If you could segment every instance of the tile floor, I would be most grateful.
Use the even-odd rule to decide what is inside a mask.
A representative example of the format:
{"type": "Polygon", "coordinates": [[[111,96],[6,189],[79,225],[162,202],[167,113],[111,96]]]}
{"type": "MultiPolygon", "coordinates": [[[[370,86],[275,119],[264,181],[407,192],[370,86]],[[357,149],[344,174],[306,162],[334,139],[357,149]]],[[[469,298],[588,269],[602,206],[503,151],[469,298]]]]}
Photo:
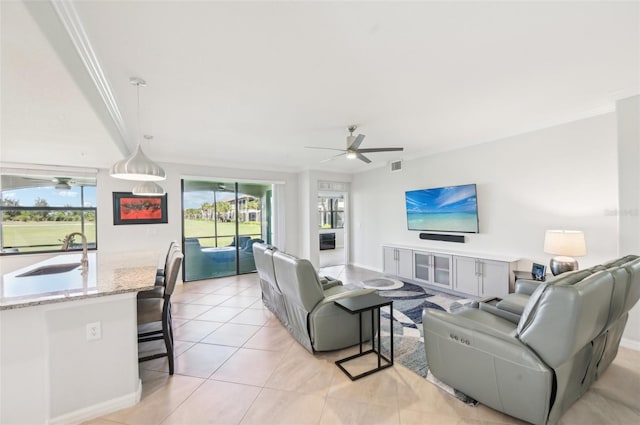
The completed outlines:
{"type": "MultiPolygon", "coordinates": [[[[184,425],[189,424],[518,424],[523,423],[484,406],[468,407],[399,364],[353,383],[334,365],[334,361],[351,353],[352,349],[312,355],[295,342],[275,317],[262,306],[257,274],[180,284],[173,296],[176,349],[176,374],[168,376],[166,358],[140,363],[140,373],[143,383],[142,400],[136,406],[87,422],[91,425],[142,424],[184,425]]],[[[622,348],[607,373],[562,417],[560,424],[640,424],[640,352],[622,348]]],[[[321,270],[348,283],[377,276],[377,273],[349,266],[321,270]]]]}

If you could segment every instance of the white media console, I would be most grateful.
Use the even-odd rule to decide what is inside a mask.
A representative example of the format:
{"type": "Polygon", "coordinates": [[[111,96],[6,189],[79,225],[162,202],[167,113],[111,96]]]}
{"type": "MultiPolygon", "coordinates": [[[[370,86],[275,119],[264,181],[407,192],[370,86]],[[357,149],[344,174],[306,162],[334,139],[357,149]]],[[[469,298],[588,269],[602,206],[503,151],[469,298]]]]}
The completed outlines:
{"type": "Polygon", "coordinates": [[[398,278],[402,280],[409,280],[419,284],[430,286],[445,291],[458,293],[480,298],[491,296],[503,297],[509,293],[513,285],[513,273],[519,258],[501,255],[473,253],[416,247],[390,244],[383,246],[383,269],[384,273],[398,278]]]}

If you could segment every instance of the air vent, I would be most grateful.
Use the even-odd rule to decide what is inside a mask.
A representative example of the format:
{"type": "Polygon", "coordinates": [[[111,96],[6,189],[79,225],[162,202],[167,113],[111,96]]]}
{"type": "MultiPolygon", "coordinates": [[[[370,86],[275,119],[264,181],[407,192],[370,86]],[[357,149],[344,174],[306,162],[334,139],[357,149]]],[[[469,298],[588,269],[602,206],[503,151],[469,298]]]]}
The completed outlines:
{"type": "Polygon", "coordinates": [[[403,170],[402,169],[402,160],[399,160],[395,161],[391,161],[390,164],[390,171],[394,172],[403,170]]]}

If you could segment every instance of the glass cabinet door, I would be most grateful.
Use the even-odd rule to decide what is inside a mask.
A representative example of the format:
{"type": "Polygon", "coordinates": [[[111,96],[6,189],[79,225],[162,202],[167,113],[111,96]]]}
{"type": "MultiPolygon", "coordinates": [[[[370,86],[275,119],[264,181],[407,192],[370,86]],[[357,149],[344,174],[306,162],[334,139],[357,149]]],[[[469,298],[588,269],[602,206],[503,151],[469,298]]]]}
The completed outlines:
{"type": "Polygon", "coordinates": [[[452,260],[451,256],[446,255],[442,255],[432,254],[433,264],[433,283],[440,285],[447,286],[447,287],[451,286],[451,280],[452,260]]]}
{"type": "Polygon", "coordinates": [[[430,267],[431,254],[427,253],[423,253],[415,252],[414,254],[415,274],[415,278],[423,281],[430,282],[431,280],[431,265],[430,267]]]}

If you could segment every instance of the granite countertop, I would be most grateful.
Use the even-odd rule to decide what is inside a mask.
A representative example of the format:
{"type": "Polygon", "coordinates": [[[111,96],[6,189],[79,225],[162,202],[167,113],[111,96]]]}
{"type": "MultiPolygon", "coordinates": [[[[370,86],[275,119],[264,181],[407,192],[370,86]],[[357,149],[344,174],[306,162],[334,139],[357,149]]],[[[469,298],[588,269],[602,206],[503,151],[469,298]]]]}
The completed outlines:
{"type": "Polygon", "coordinates": [[[83,273],[80,264],[82,254],[70,254],[60,255],[3,275],[0,284],[0,310],[14,309],[51,303],[77,300],[151,289],[154,285],[157,268],[157,252],[115,254],[100,254],[92,252],[88,254],[89,264],[87,272],[83,273]],[[45,266],[75,264],[79,265],[68,272],[27,276],[19,276],[45,266]]]}

